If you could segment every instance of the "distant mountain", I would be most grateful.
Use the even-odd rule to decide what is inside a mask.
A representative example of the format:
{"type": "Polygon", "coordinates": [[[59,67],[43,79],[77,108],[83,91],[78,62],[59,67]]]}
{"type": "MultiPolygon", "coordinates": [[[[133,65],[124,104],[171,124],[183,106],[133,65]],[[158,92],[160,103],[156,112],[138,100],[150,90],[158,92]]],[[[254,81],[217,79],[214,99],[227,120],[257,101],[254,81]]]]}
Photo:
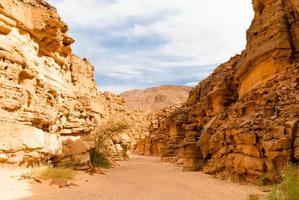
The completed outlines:
{"type": "Polygon", "coordinates": [[[148,112],[159,110],[172,105],[179,105],[186,101],[192,88],[190,87],[182,86],[166,85],[162,85],[164,86],[150,88],[143,90],[133,90],[125,92],[119,95],[122,97],[126,100],[130,108],[136,110],[138,109],[141,110],[148,112]]]}

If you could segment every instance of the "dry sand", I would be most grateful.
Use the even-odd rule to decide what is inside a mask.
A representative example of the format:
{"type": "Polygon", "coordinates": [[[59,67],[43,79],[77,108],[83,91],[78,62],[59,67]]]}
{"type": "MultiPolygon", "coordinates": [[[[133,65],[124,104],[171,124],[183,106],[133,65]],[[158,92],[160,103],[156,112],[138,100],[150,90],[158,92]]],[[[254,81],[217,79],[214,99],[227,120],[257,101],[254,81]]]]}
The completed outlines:
{"type": "Polygon", "coordinates": [[[18,178],[19,180],[21,174],[25,173],[25,170],[17,168],[7,167],[8,166],[4,166],[0,167],[0,200],[12,200],[21,199],[32,195],[32,187],[30,183],[23,181],[19,181],[18,178]]]}
{"type": "Polygon", "coordinates": [[[38,200],[183,200],[246,200],[249,194],[256,193],[261,194],[257,186],[249,185],[243,185],[226,181],[217,180],[205,174],[197,172],[182,172],[175,166],[168,164],[159,162],[159,158],[134,156],[128,161],[122,162],[120,167],[106,171],[106,175],[97,175],[91,176],[81,171],[73,182],[79,185],[61,189],[54,186],[49,186],[47,181],[41,184],[17,180],[17,175],[21,171],[1,168],[0,197],[1,200],[19,199],[38,200]]]}

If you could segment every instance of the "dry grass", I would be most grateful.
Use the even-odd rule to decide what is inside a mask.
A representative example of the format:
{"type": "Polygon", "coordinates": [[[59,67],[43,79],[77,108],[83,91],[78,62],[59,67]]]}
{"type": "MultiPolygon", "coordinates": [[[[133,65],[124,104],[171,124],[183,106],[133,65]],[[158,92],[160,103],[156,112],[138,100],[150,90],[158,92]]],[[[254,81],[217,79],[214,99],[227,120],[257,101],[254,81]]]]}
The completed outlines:
{"type": "Polygon", "coordinates": [[[254,194],[250,194],[248,198],[248,200],[259,200],[259,197],[254,194]]]}
{"type": "Polygon", "coordinates": [[[266,198],[266,200],[299,200],[299,168],[291,165],[292,164],[288,164],[282,175],[282,182],[279,184],[273,187],[271,192],[270,193],[266,198]]]}
{"type": "Polygon", "coordinates": [[[45,165],[45,166],[34,167],[28,175],[35,178],[39,178],[48,180],[49,179],[72,179],[75,177],[76,173],[72,168],[57,168],[50,166],[45,165]]]}

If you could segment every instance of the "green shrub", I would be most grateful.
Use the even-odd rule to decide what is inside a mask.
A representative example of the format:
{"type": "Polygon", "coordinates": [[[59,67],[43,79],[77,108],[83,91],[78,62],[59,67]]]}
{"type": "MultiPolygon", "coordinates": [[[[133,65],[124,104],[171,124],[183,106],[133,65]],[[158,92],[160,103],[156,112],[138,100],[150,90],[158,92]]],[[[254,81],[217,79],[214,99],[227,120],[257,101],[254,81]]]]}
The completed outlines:
{"type": "Polygon", "coordinates": [[[282,182],[279,184],[273,187],[272,191],[271,192],[266,198],[266,200],[299,200],[299,179],[298,174],[299,176],[298,169],[290,164],[288,164],[282,174],[282,182]]]}
{"type": "Polygon", "coordinates": [[[107,150],[107,141],[112,140],[116,137],[123,131],[129,128],[129,126],[127,122],[123,121],[110,121],[105,125],[101,127],[100,127],[96,130],[95,131],[95,135],[96,151],[99,152],[107,150]]]}
{"type": "Polygon", "coordinates": [[[41,166],[32,168],[30,174],[29,172],[29,176],[36,178],[49,179],[72,179],[75,177],[76,173],[72,168],[68,168],[60,167],[56,168],[51,166],[43,165],[45,166],[41,166]]]}
{"type": "Polygon", "coordinates": [[[124,149],[123,152],[123,158],[125,158],[125,159],[129,158],[129,156],[127,150],[124,149]]]}
{"type": "Polygon", "coordinates": [[[109,160],[105,154],[103,153],[98,152],[95,150],[90,153],[91,161],[92,165],[97,167],[104,168],[111,168],[111,164],[109,160]]]}

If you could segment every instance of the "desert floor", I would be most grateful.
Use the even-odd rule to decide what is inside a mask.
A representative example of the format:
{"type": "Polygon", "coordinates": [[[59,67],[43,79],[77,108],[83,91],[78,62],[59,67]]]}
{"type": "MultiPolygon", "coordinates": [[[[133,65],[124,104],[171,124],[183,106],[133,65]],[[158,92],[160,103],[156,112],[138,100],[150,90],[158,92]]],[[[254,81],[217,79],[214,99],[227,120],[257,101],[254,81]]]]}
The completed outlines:
{"type": "Polygon", "coordinates": [[[49,186],[49,182],[38,183],[34,183],[22,180],[18,180],[19,176],[23,171],[19,169],[0,168],[0,200],[18,199],[51,200],[183,200],[247,200],[249,194],[258,194],[262,195],[257,186],[249,185],[244,185],[227,181],[223,181],[215,179],[205,174],[197,172],[182,172],[179,168],[167,163],[160,163],[159,158],[151,157],[134,156],[128,161],[120,162],[120,167],[105,171],[106,175],[96,175],[92,176],[83,172],[79,172],[76,178],[71,182],[79,185],[66,188],[59,188],[56,186],[49,186]]]}

